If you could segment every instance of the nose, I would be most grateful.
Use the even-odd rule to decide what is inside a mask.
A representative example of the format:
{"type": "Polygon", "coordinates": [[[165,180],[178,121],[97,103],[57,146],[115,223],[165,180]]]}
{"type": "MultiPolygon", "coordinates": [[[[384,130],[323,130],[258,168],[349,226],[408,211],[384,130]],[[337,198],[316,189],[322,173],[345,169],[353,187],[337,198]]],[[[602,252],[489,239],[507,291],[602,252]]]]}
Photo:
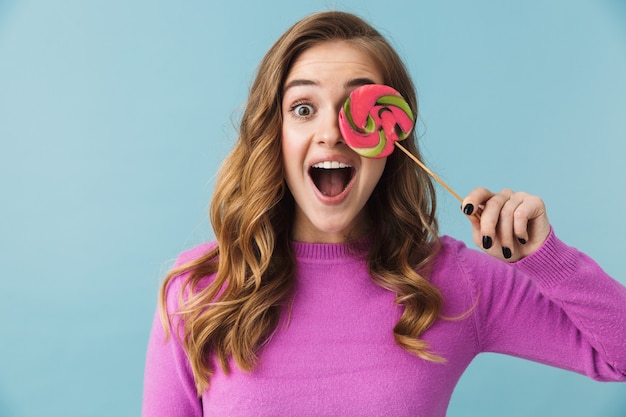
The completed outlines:
{"type": "Polygon", "coordinates": [[[320,124],[320,129],[318,133],[319,143],[331,147],[344,142],[344,141],[339,128],[338,116],[338,112],[335,113],[329,112],[323,119],[320,124]]]}

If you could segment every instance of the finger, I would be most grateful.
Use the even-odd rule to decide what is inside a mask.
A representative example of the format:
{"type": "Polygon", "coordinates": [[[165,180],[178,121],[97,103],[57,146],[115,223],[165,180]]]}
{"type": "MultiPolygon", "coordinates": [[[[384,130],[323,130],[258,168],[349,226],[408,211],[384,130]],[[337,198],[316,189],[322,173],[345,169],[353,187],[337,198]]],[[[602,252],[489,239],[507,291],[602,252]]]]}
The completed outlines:
{"type": "Polygon", "coordinates": [[[480,187],[473,190],[465,198],[462,203],[461,207],[464,213],[469,216],[478,213],[483,209],[482,204],[495,194],[488,189],[480,187]]]}
{"type": "Polygon", "coordinates": [[[532,196],[523,193],[522,197],[522,201],[516,208],[513,218],[514,223],[513,225],[514,233],[519,243],[523,245],[527,243],[529,239],[528,226],[530,215],[529,209],[534,210],[528,203],[528,199],[532,196]]]}
{"type": "Polygon", "coordinates": [[[522,203],[516,210],[514,218],[515,226],[514,224],[515,233],[520,243],[527,242],[531,242],[537,244],[543,243],[549,232],[550,227],[548,222],[544,203],[542,199],[536,196],[529,195],[524,193],[522,203]]]}
{"type": "Polygon", "coordinates": [[[481,221],[479,217],[478,217],[475,212],[474,215],[471,215],[467,216],[469,221],[470,221],[472,228],[472,239],[477,246],[481,246],[481,238],[482,240],[481,232],[480,227],[481,229],[480,223],[481,221]]]}
{"type": "Polygon", "coordinates": [[[498,241],[502,239],[502,238],[497,231],[498,224],[501,220],[501,213],[504,206],[513,193],[511,190],[505,189],[483,202],[484,208],[481,214],[481,225],[482,245],[483,249],[488,250],[492,248],[496,249],[498,241]]]}
{"type": "Polygon", "coordinates": [[[502,255],[505,260],[512,260],[516,254],[517,240],[515,233],[515,214],[518,208],[523,202],[523,196],[518,193],[512,193],[501,208],[496,231],[499,245],[501,246],[502,255]]]}
{"type": "Polygon", "coordinates": [[[462,203],[461,208],[472,225],[472,238],[475,244],[479,247],[483,246],[482,242],[483,238],[481,234],[481,213],[484,207],[482,203],[492,197],[495,194],[486,188],[476,188],[466,196],[462,203]]]}

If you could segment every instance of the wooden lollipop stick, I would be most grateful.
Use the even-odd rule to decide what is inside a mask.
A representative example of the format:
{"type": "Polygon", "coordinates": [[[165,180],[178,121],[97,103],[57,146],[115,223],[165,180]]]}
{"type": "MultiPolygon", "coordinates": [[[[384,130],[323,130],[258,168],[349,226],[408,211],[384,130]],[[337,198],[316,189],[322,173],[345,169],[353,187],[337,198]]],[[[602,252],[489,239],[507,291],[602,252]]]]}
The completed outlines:
{"type": "Polygon", "coordinates": [[[398,142],[396,140],[395,145],[400,149],[416,163],[434,179],[440,184],[462,203],[463,199],[449,186],[428,168],[417,158],[412,154],[398,142]]]}
{"type": "MultiPolygon", "coordinates": [[[[434,179],[453,195],[458,200],[462,203],[463,199],[449,186],[428,168],[416,157],[412,154],[398,142],[396,140],[395,145],[399,148],[417,164],[425,171],[434,179]]],[[[473,215],[480,220],[481,218],[480,214],[476,211],[473,215]]]]}

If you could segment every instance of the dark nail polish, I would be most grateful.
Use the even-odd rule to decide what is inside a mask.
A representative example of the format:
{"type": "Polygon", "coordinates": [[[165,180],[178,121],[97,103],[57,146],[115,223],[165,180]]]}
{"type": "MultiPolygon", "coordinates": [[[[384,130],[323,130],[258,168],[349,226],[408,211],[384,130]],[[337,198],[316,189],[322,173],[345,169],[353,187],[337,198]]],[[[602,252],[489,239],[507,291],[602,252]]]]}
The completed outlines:
{"type": "Polygon", "coordinates": [[[483,248],[485,249],[489,249],[491,248],[493,243],[491,238],[488,236],[483,236],[482,240],[483,248]]]}
{"type": "Polygon", "coordinates": [[[463,212],[467,215],[471,215],[472,214],[474,210],[474,206],[470,203],[469,203],[463,208],[463,212]]]}
{"type": "Polygon", "coordinates": [[[511,250],[508,248],[507,247],[503,247],[502,250],[504,258],[507,259],[511,258],[512,254],[511,250]]]}
{"type": "Polygon", "coordinates": [[[522,238],[518,238],[518,241],[521,242],[519,243],[523,245],[527,243],[527,241],[526,240],[522,238]]]}

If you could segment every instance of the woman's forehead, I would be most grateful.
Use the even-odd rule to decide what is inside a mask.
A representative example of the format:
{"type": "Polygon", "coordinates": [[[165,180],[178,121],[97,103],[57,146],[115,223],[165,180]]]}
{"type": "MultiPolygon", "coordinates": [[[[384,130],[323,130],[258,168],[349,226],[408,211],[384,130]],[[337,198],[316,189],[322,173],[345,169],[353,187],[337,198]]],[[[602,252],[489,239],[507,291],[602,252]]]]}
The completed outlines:
{"type": "Polygon", "coordinates": [[[319,85],[325,80],[341,77],[347,80],[361,79],[370,80],[367,82],[345,81],[361,85],[365,83],[383,83],[382,75],[377,62],[368,54],[361,49],[345,41],[332,41],[318,44],[309,48],[301,53],[294,61],[289,70],[283,88],[283,92],[295,85],[319,85]]]}

